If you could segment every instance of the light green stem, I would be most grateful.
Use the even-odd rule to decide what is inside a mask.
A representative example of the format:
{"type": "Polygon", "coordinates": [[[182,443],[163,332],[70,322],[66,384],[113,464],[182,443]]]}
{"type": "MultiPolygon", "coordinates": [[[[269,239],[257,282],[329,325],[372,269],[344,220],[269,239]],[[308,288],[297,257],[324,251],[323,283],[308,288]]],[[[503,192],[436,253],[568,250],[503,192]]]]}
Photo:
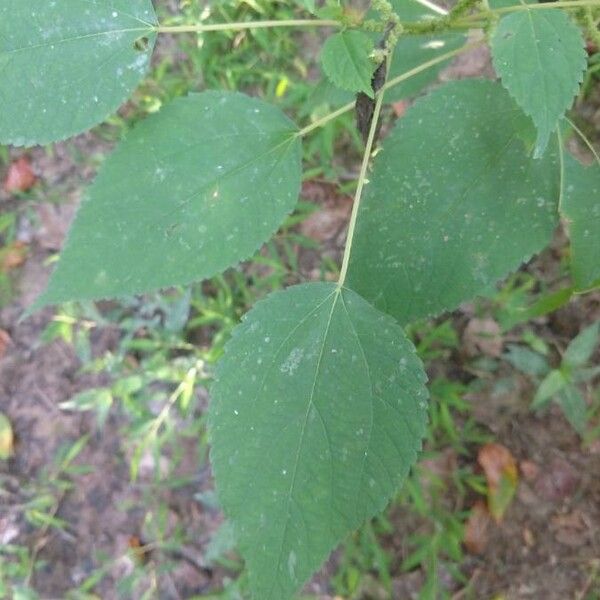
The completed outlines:
{"type": "Polygon", "coordinates": [[[483,44],[483,40],[475,42],[469,43],[460,48],[446,53],[428,61],[423,63],[416,67],[388,81],[383,88],[386,91],[408,79],[413,77],[434,66],[479,46],[483,44]]]}
{"type": "Polygon", "coordinates": [[[355,100],[349,103],[317,120],[297,132],[296,137],[303,137],[314,130],[324,126],[329,122],[346,113],[353,109],[355,105],[355,100]]]}
{"type": "MultiPolygon", "coordinates": [[[[468,44],[458,49],[446,53],[428,61],[388,81],[382,89],[386,91],[408,79],[413,77],[430,68],[448,60],[482,44],[483,41],[468,44]]],[[[353,101],[315,121],[297,132],[296,137],[303,137],[309,133],[323,126],[354,108],[356,103],[353,101]]]]}
{"type": "Polygon", "coordinates": [[[289,27],[340,27],[341,25],[338,21],[332,20],[302,19],[296,20],[275,20],[255,21],[224,23],[171,26],[158,26],[154,29],[159,33],[201,33],[219,31],[233,31],[270,28],[289,27]]]}
{"type": "Polygon", "coordinates": [[[559,126],[557,129],[558,149],[559,155],[560,181],[560,185],[558,207],[558,211],[562,216],[562,209],[564,196],[565,186],[565,161],[563,139],[559,126]]]}
{"type": "Polygon", "coordinates": [[[600,156],[589,139],[585,134],[572,120],[565,116],[565,119],[576,133],[577,133],[582,140],[589,149],[590,150],[599,166],[600,166],[600,156]]]}
{"type": "Polygon", "coordinates": [[[339,290],[343,287],[347,273],[360,204],[365,183],[374,143],[386,87],[384,85],[377,95],[375,108],[365,149],[354,200],[352,214],[350,220],[343,259],[342,265],[337,286],[339,290]]]}

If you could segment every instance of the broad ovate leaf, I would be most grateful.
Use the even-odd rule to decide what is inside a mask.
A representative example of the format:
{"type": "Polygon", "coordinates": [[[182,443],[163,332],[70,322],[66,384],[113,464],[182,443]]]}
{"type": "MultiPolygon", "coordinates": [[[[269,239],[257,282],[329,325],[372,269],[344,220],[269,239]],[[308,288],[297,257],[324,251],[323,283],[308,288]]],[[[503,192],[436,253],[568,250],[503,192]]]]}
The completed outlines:
{"type": "Polygon", "coordinates": [[[491,290],[496,281],[515,269],[549,242],[557,222],[560,173],[556,152],[550,152],[540,160],[531,159],[530,151],[535,135],[533,125],[499,84],[481,80],[465,80],[444,85],[417,102],[393,128],[376,160],[359,212],[346,284],[402,323],[455,308],[463,301],[491,290]]]}
{"type": "Polygon", "coordinates": [[[569,223],[568,228],[571,247],[571,271],[574,282],[579,290],[587,290],[600,285],[600,163],[595,163],[589,167],[585,167],[569,155],[565,155],[565,181],[563,193],[562,211],[569,223]]]}
{"type": "Polygon", "coordinates": [[[269,238],[296,204],[301,181],[301,146],[295,125],[277,108],[239,93],[225,92],[207,92],[178,99],[138,125],[106,161],[81,206],[50,284],[37,305],[69,300],[96,299],[128,295],[199,280],[212,276],[250,256],[269,238]]]}
{"type": "Polygon", "coordinates": [[[211,458],[221,502],[234,527],[239,546],[248,566],[253,596],[256,600],[287,600],[294,595],[345,535],[382,510],[398,489],[416,458],[426,426],[426,401],[425,374],[413,347],[395,321],[377,310],[352,291],[322,282],[297,286],[271,296],[254,307],[234,333],[220,365],[210,413],[212,449],[211,458]]]}
{"type": "Polygon", "coordinates": [[[374,97],[371,81],[376,65],[370,57],[373,47],[373,43],[369,36],[362,32],[354,30],[347,30],[330,36],[324,44],[321,54],[321,64],[326,75],[337,87],[354,92],[362,92],[371,97],[374,97]]]}
{"type": "Polygon", "coordinates": [[[544,152],[559,120],[571,105],[579,89],[587,63],[586,59],[585,42],[580,29],[563,10],[547,9],[533,10],[529,9],[515,12],[505,16],[500,21],[491,40],[493,62],[503,84],[521,107],[533,120],[537,128],[538,135],[534,154],[539,158],[544,152]]]}
{"type": "Polygon", "coordinates": [[[118,108],[130,95],[147,71],[156,37],[156,17],[151,0],[0,0],[0,143],[19,145],[45,144],[82,132],[101,122],[118,108]]]}

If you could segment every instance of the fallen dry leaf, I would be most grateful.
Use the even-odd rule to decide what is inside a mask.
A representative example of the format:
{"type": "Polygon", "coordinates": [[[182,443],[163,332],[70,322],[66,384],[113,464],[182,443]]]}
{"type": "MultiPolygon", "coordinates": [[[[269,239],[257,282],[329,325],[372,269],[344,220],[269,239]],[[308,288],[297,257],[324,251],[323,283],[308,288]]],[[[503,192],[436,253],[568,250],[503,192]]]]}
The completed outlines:
{"type": "Polygon", "coordinates": [[[23,192],[32,188],[35,184],[37,179],[31,167],[31,163],[29,157],[23,156],[12,162],[9,168],[4,183],[4,188],[7,193],[23,192]]]}
{"type": "Polygon", "coordinates": [[[399,100],[401,101],[393,102],[392,106],[395,116],[399,118],[403,117],[407,110],[409,106],[408,102],[404,100],[399,100]]]}
{"type": "Polygon", "coordinates": [[[489,443],[482,447],[478,454],[478,461],[485,474],[488,486],[488,510],[497,522],[501,522],[507,509],[512,501],[516,491],[518,482],[518,474],[516,462],[509,450],[503,445],[495,443],[489,443]]]}
{"type": "Polygon", "coordinates": [[[6,460],[12,456],[14,448],[14,438],[12,426],[7,416],[0,412],[0,460],[6,460]]]}
{"type": "Polygon", "coordinates": [[[589,444],[588,449],[591,455],[592,454],[599,455],[600,453],[600,439],[598,439],[593,441],[589,444]]]}
{"type": "Polygon", "coordinates": [[[12,341],[9,335],[5,330],[1,329],[0,330],[0,359],[6,354],[6,350],[8,346],[11,342],[12,341]]]}
{"type": "Polygon", "coordinates": [[[535,543],[535,539],[533,534],[529,528],[525,527],[522,532],[524,543],[525,543],[527,547],[533,547],[535,543]]]}
{"type": "Polygon", "coordinates": [[[553,517],[550,523],[550,527],[555,533],[555,539],[566,546],[575,547],[581,547],[586,543],[587,539],[586,522],[581,512],[577,510],[567,514],[560,514],[553,517]]]}
{"type": "Polygon", "coordinates": [[[560,501],[572,495],[575,491],[579,483],[579,476],[575,468],[563,458],[555,458],[549,465],[545,465],[535,483],[534,489],[537,494],[550,501],[560,501]]]}
{"type": "Polygon", "coordinates": [[[478,356],[482,354],[497,358],[502,354],[503,344],[503,340],[500,326],[493,319],[481,319],[475,318],[469,322],[463,334],[463,340],[466,353],[470,356],[478,356]]]}
{"type": "Polygon", "coordinates": [[[143,543],[140,537],[135,535],[129,537],[128,541],[128,545],[131,551],[133,556],[138,564],[146,564],[150,557],[151,550],[147,548],[145,543],[143,543]]]}
{"type": "Polygon", "coordinates": [[[472,554],[483,554],[487,546],[489,539],[489,529],[492,522],[491,516],[484,502],[478,500],[471,510],[470,514],[465,527],[464,544],[468,552],[472,554]]]}
{"type": "Polygon", "coordinates": [[[532,481],[536,479],[539,474],[539,468],[537,464],[528,460],[524,460],[519,463],[519,467],[524,479],[528,481],[532,481]]]}
{"type": "Polygon", "coordinates": [[[5,273],[20,266],[25,262],[27,251],[27,245],[23,242],[17,241],[0,250],[0,271],[5,273]]]}

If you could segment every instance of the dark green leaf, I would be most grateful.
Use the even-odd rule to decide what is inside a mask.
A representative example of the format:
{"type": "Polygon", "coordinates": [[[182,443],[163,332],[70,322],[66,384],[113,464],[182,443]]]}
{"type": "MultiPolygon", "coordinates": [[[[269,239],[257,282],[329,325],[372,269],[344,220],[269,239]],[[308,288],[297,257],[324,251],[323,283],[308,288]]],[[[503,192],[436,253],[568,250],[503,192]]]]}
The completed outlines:
{"type": "Polygon", "coordinates": [[[569,383],[561,370],[552,370],[546,377],[539,386],[531,406],[535,410],[540,409],[547,405],[553,397],[569,383]]]}
{"type": "Polygon", "coordinates": [[[248,566],[254,597],[258,600],[287,600],[296,592],[345,535],[382,510],[399,487],[416,458],[425,431],[427,394],[422,366],[400,327],[387,315],[382,314],[350,290],[340,290],[333,284],[318,283],[293,287],[259,302],[235,331],[220,365],[211,412],[212,461],[221,503],[233,522],[239,545],[248,566]]]}
{"type": "Polygon", "coordinates": [[[206,92],[177,100],[140,124],[106,161],[80,209],[57,268],[46,291],[36,306],[69,300],[96,299],[128,295],[191,282],[212,276],[252,254],[277,228],[296,203],[301,180],[301,145],[294,125],[276,108],[241,94],[226,92],[206,92]]]}
{"type": "Polygon", "coordinates": [[[538,136],[535,149],[535,156],[540,157],[547,147],[551,133],[555,130],[559,120],[571,105],[578,91],[587,64],[584,38],[581,31],[564,11],[552,9],[522,10],[504,16],[500,21],[491,40],[492,53],[494,65],[505,86],[523,109],[533,120],[538,130],[538,136]]]}
{"type": "Polygon", "coordinates": [[[529,149],[535,134],[531,123],[499,84],[486,81],[469,80],[445,85],[416,103],[397,124],[383,144],[383,150],[377,158],[360,208],[348,276],[348,286],[403,323],[454,308],[467,299],[491,291],[496,281],[515,269],[549,242],[557,222],[557,202],[559,194],[559,169],[556,154],[551,152],[541,160],[531,160],[529,149]]]}
{"type": "Polygon", "coordinates": [[[508,350],[504,357],[509,363],[522,372],[534,376],[542,376],[546,375],[549,369],[546,359],[538,353],[518,345],[509,345],[508,350]]]}
{"type": "Polygon", "coordinates": [[[569,222],[568,228],[571,245],[571,269],[574,282],[578,289],[585,290],[593,288],[600,285],[600,164],[596,163],[590,167],[585,167],[569,155],[565,155],[565,178],[562,210],[569,222]]]}
{"type": "Polygon", "coordinates": [[[326,75],[335,85],[343,89],[355,92],[361,91],[372,98],[374,93],[371,85],[371,81],[376,65],[370,57],[373,47],[373,43],[367,35],[359,31],[350,30],[338,33],[328,38],[323,47],[321,55],[321,64],[326,75]]]}
{"type": "Polygon", "coordinates": [[[21,145],[42,144],[62,139],[86,130],[102,121],[113,112],[127,99],[146,73],[154,46],[156,18],[151,0],[0,0],[0,142],[21,145]],[[142,38],[144,43],[134,44],[142,38]]]}
{"type": "Polygon", "coordinates": [[[565,416],[574,429],[580,434],[584,433],[587,422],[587,406],[584,398],[580,391],[573,385],[568,385],[559,391],[556,397],[557,402],[561,408],[565,416]]]}
{"type": "Polygon", "coordinates": [[[587,327],[581,331],[575,339],[571,341],[563,357],[563,363],[571,368],[576,368],[585,365],[590,359],[599,341],[600,329],[600,321],[587,327]]]}

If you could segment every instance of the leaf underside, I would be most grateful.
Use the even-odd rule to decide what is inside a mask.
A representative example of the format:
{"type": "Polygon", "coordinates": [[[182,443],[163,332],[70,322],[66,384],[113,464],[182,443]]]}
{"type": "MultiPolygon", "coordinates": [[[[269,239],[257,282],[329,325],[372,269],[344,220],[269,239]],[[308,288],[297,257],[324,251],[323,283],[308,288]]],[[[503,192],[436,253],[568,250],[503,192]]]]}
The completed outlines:
{"type": "Polygon", "coordinates": [[[101,122],[112,113],[127,99],[146,73],[156,38],[156,17],[151,0],[18,0],[0,0],[0,134],[0,142],[17,146],[50,143],[84,131],[101,122]],[[145,44],[136,49],[135,41],[145,37],[145,44]]]}
{"type": "Polygon", "coordinates": [[[82,204],[48,288],[36,306],[71,300],[111,298],[145,292],[169,286],[185,284],[212,276],[250,256],[272,235],[297,202],[301,179],[301,147],[294,124],[278,109],[263,102],[238,93],[226,92],[207,92],[178,99],[138,125],[106,161],[82,204]]]}
{"type": "Polygon", "coordinates": [[[383,150],[377,157],[359,212],[348,274],[347,285],[402,323],[455,308],[463,301],[491,290],[495,283],[548,244],[557,222],[560,171],[555,151],[540,160],[531,159],[529,150],[535,134],[532,124],[500,85],[489,81],[467,80],[447,84],[417,102],[396,125],[383,144],[383,150]]]}
{"type": "Polygon", "coordinates": [[[212,447],[211,459],[222,505],[233,522],[239,546],[248,566],[254,598],[262,600],[285,600],[291,598],[340,540],[370,517],[381,511],[397,490],[416,458],[426,426],[426,402],[425,374],[413,348],[398,325],[350,290],[338,290],[334,284],[314,283],[292,287],[270,296],[255,306],[234,333],[219,367],[210,416],[212,447]]]}
{"type": "Polygon", "coordinates": [[[587,65],[587,58],[584,39],[580,30],[563,11],[550,9],[520,11],[507,15],[501,19],[491,40],[493,62],[503,84],[521,107],[533,120],[539,132],[534,155],[539,158],[547,147],[551,134],[556,128],[558,121],[571,105],[577,93],[587,65]]]}
{"type": "Polygon", "coordinates": [[[596,163],[589,167],[585,167],[569,155],[565,155],[565,182],[562,209],[569,222],[568,228],[571,247],[571,272],[576,287],[580,290],[587,290],[600,285],[600,164],[596,163]]]}

